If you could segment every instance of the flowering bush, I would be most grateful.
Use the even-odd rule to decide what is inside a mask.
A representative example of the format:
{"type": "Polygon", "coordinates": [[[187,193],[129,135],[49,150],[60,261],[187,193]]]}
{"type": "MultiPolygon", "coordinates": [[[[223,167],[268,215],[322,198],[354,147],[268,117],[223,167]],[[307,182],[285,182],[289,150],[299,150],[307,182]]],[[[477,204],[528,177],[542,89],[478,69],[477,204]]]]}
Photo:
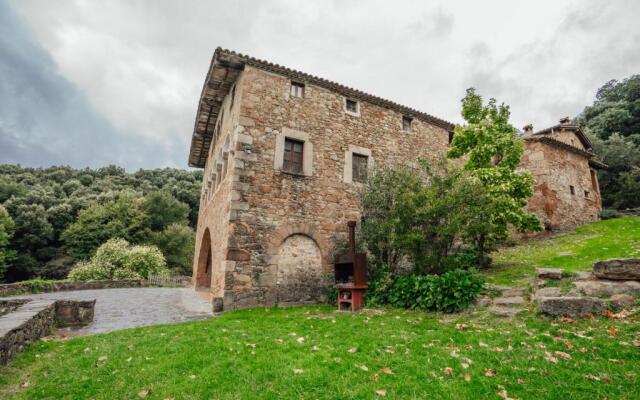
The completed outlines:
{"type": "Polygon", "coordinates": [[[131,245],[124,239],[111,239],[100,246],[90,261],[80,261],[69,274],[68,278],[75,281],[96,280],[133,280],[147,278],[150,274],[161,275],[168,273],[164,257],[159,249],[154,246],[131,245]]]}

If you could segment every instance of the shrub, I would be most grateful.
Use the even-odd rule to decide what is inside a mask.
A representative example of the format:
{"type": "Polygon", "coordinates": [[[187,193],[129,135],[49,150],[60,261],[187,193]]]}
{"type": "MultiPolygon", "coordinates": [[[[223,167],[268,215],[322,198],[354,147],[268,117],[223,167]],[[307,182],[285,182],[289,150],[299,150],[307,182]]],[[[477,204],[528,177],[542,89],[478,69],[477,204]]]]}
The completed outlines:
{"type": "Polygon", "coordinates": [[[79,262],[69,274],[68,278],[72,280],[131,280],[147,278],[151,274],[161,275],[168,273],[164,257],[158,248],[154,246],[132,246],[124,239],[111,239],[98,248],[95,255],[89,261],[79,262]]]}
{"type": "Polygon", "coordinates": [[[600,213],[600,218],[603,220],[611,219],[620,217],[622,214],[616,210],[612,209],[603,209],[600,213]]]}
{"type": "Polygon", "coordinates": [[[387,274],[371,283],[367,299],[369,305],[388,305],[401,308],[418,309],[426,311],[457,312],[467,308],[476,298],[482,289],[483,281],[475,270],[465,270],[457,269],[438,275],[417,275],[417,274],[398,276],[387,274]]]}

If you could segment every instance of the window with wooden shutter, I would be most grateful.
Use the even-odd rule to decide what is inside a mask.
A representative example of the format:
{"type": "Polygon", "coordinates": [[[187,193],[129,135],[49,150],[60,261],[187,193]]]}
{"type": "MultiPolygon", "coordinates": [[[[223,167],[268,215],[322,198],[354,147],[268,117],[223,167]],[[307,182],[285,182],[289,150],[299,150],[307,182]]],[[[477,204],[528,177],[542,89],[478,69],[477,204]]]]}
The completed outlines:
{"type": "Polygon", "coordinates": [[[367,178],[368,166],[368,156],[357,154],[354,153],[352,157],[352,180],[355,182],[366,182],[367,178]]]}
{"type": "Polygon", "coordinates": [[[305,86],[303,83],[295,82],[291,82],[290,94],[292,97],[303,98],[304,96],[304,92],[305,86]]]}
{"type": "Polygon", "coordinates": [[[303,142],[287,138],[286,137],[284,146],[283,169],[285,171],[295,173],[303,173],[303,148],[304,144],[303,142]]]}

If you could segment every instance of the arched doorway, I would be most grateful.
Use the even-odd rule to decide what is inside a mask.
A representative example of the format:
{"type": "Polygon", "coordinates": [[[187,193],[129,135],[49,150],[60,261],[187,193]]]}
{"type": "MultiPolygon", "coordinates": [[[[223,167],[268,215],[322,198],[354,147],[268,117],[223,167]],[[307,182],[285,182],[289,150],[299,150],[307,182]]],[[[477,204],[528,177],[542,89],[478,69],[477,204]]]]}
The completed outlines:
{"type": "Polygon", "coordinates": [[[323,278],[322,258],[320,249],[315,241],[308,236],[301,234],[295,234],[286,238],[281,245],[278,252],[277,275],[277,302],[285,303],[316,302],[322,298],[324,289],[323,278]]]}
{"type": "Polygon", "coordinates": [[[201,241],[199,254],[198,255],[198,260],[196,276],[196,288],[210,288],[212,279],[212,254],[210,233],[208,228],[206,228],[201,241]]]}

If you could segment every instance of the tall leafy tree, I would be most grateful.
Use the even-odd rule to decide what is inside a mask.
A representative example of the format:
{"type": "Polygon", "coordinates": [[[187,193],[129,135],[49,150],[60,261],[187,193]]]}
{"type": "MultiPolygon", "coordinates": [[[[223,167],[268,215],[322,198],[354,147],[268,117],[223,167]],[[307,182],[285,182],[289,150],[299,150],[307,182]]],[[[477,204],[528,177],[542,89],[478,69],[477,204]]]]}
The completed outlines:
{"type": "Polygon", "coordinates": [[[611,207],[620,209],[640,207],[640,75],[634,75],[621,81],[612,80],[603,85],[598,91],[593,105],[586,107],[576,120],[583,130],[591,137],[596,155],[609,166],[599,171],[599,179],[604,207],[611,207]]]}
{"type": "Polygon", "coordinates": [[[533,192],[532,188],[534,181],[529,173],[517,170],[523,150],[523,143],[516,137],[517,130],[509,123],[510,111],[508,106],[504,104],[497,105],[496,99],[491,99],[485,105],[482,98],[470,87],[462,101],[462,116],[467,124],[456,126],[448,157],[453,158],[464,158],[464,167],[480,180],[488,192],[492,203],[486,210],[482,220],[477,222],[472,232],[480,257],[481,266],[487,263],[485,254],[491,247],[508,236],[510,226],[521,232],[540,230],[542,225],[536,216],[526,212],[524,208],[533,192]]]}
{"type": "Polygon", "coordinates": [[[9,248],[10,241],[14,233],[15,225],[8,212],[0,204],[0,282],[9,266],[9,262],[14,252],[14,251],[9,248]]]}

